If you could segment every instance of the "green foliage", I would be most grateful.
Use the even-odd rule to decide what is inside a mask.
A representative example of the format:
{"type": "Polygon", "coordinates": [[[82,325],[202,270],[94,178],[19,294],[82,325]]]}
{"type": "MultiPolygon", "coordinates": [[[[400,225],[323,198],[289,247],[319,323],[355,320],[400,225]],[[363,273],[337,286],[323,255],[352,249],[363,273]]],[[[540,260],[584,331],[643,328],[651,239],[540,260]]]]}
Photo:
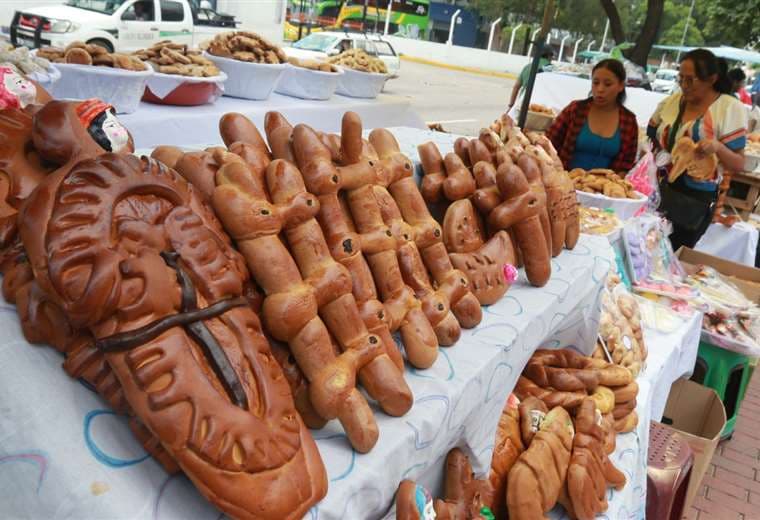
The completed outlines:
{"type": "Polygon", "coordinates": [[[683,18],[672,25],[663,32],[660,37],[658,43],[664,45],[681,45],[683,40],[687,46],[700,46],[705,44],[705,40],[703,34],[698,28],[696,22],[692,19],[689,23],[685,40],[683,38],[684,30],[687,18],[683,18]]]}
{"type": "MultiPolygon", "coordinates": [[[[526,33],[536,29],[533,25],[523,24],[517,31],[515,38],[515,50],[519,51],[526,37],[526,33]]],[[[510,26],[502,28],[502,42],[505,42],[505,45],[508,45],[512,35],[512,29],[518,25],[516,23],[514,26],[510,26]]]]}
{"type": "Polygon", "coordinates": [[[540,22],[543,12],[544,6],[544,2],[524,2],[520,0],[472,0],[469,5],[478,11],[480,15],[488,19],[495,19],[501,16],[506,20],[517,23],[522,22],[540,22]]]}
{"type": "Polygon", "coordinates": [[[580,0],[565,0],[559,2],[559,9],[554,23],[554,27],[564,28],[578,35],[602,35],[606,24],[606,16],[604,12],[600,7],[598,1],[580,0]]]}
{"type": "Polygon", "coordinates": [[[701,13],[703,32],[708,44],[717,45],[721,44],[742,47],[748,44],[753,45],[760,45],[760,24],[757,19],[760,12],[760,0],[699,0],[697,4],[701,13]]]}
{"type": "MultiPolygon", "coordinates": [[[[749,45],[760,45],[760,0],[696,0],[695,6],[685,40],[685,45],[731,45],[739,47],[749,45]]],[[[557,0],[557,9],[553,27],[568,30],[575,37],[584,37],[589,41],[595,38],[600,44],[607,18],[598,0],[557,0]]],[[[511,37],[511,27],[521,22],[525,23],[540,24],[545,2],[527,2],[523,0],[471,0],[470,4],[488,21],[500,17],[504,19],[503,39],[511,37]]],[[[666,0],[657,43],[668,45],[680,45],[689,11],[691,0],[666,0]]],[[[615,0],[615,5],[620,16],[626,41],[634,42],[638,38],[646,16],[648,0],[615,0]]],[[[515,42],[522,42],[527,29],[524,25],[518,32],[515,42]]],[[[608,41],[613,40],[610,32],[608,41]]]]}

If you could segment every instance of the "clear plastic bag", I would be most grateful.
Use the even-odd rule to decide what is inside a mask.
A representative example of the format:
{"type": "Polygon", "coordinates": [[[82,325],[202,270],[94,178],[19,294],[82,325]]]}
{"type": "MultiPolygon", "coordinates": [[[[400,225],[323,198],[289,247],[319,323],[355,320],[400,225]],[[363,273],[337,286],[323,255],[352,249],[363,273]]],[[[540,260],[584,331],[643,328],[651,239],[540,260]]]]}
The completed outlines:
{"type": "Polygon", "coordinates": [[[634,167],[626,174],[626,179],[633,184],[635,190],[641,193],[647,197],[647,204],[640,210],[638,214],[642,214],[646,212],[653,213],[657,211],[660,203],[660,197],[657,174],[658,166],[650,143],[645,146],[645,152],[634,167]]]}
{"type": "Polygon", "coordinates": [[[632,276],[632,282],[637,291],[647,292],[684,299],[692,298],[697,295],[698,291],[683,283],[686,273],[674,253],[668,237],[667,230],[661,218],[653,215],[645,215],[631,220],[627,223],[623,233],[623,238],[629,270],[632,276]]]}

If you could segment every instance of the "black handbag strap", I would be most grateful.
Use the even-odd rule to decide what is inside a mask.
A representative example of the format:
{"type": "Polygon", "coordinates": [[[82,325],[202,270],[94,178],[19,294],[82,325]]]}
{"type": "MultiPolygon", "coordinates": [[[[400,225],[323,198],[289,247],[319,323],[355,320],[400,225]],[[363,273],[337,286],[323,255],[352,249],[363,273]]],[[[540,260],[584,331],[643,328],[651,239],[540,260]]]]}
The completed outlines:
{"type": "Polygon", "coordinates": [[[668,152],[672,152],[676,140],[676,136],[682,124],[683,115],[685,110],[685,102],[682,100],[679,105],[679,109],[676,120],[674,122],[668,134],[667,149],[668,152]]]}

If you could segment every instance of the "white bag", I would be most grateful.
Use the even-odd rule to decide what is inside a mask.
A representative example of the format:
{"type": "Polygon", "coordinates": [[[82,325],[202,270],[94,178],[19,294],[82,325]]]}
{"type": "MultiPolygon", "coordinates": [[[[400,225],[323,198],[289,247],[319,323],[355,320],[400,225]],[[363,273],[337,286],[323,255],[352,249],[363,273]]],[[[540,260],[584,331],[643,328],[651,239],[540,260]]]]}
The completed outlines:
{"type": "Polygon", "coordinates": [[[127,114],[136,111],[143,95],[148,78],[155,73],[149,66],[145,71],[132,71],[116,68],[101,66],[70,64],[55,64],[61,74],[61,79],[53,84],[50,93],[55,99],[68,99],[81,100],[93,98],[99,99],[113,106],[118,114],[127,114]]]}
{"type": "Polygon", "coordinates": [[[344,74],[340,77],[336,91],[338,94],[350,97],[374,99],[378,97],[385,83],[389,78],[390,74],[371,73],[358,71],[344,67],[338,67],[344,71],[344,74]]]}
{"type": "Polygon", "coordinates": [[[281,75],[286,70],[286,64],[262,64],[221,57],[204,52],[203,56],[210,60],[222,71],[228,76],[225,85],[225,90],[223,95],[233,97],[256,100],[264,100],[268,98],[275,87],[281,75]]]}
{"type": "Polygon", "coordinates": [[[329,100],[335,92],[341,77],[344,73],[342,69],[338,69],[338,72],[328,72],[313,70],[288,64],[279,81],[275,89],[277,93],[289,96],[303,99],[322,100],[329,100]]]}

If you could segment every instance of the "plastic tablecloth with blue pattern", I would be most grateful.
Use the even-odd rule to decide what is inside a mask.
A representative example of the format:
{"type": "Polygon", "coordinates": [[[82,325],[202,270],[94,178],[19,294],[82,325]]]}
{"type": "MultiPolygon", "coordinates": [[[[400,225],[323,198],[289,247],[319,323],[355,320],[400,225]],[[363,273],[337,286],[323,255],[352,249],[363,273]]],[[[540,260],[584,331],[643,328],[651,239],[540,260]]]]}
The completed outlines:
{"type": "MultiPolygon", "coordinates": [[[[484,471],[490,463],[494,434],[503,403],[532,352],[540,345],[551,346],[573,344],[588,350],[593,344],[597,328],[600,291],[612,263],[611,250],[605,238],[583,237],[574,251],[566,251],[553,261],[552,280],[542,289],[529,287],[521,270],[520,279],[500,302],[485,309],[482,325],[466,332],[455,346],[441,350],[437,361],[428,371],[407,370],[406,377],[415,395],[415,405],[405,417],[391,418],[377,411],[380,439],[370,454],[362,455],[351,450],[337,422],[314,433],[330,479],[328,496],[306,517],[317,519],[378,518],[388,513],[398,482],[405,477],[431,482],[435,489],[443,467],[443,457],[453,446],[462,446],[472,459],[476,471],[484,471]]],[[[49,347],[29,345],[23,337],[14,307],[2,301],[0,308],[0,502],[4,518],[216,518],[220,514],[197,493],[184,476],[169,477],[141,448],[132,435],[124,419],[113,414],[99,397],[63,372],[61,356],[49,347]]]]}
{"type": "MultiPolygon", "coordinates": [[[[392,503],[397,484],[403,478],[418,479],[436,492],[441,488],[445,454],[457,445],[471,457],[475,471],[482,474],[490,464],[494,434],[503,403],[532,352],[538,347],[574,346],[587,353],[593,346],[598,326],[599,294],[615,257],[606,238],[583,236],[575,250],[567,251],[552,261],[552,279],[541,289],[529,287],[521,270],[520,280],[499,303],[484,309],[484,320],[475,330],[467,331],[455,346],[443,349],[432,368],[421,372],[408,368],[406,376],[415,396],[415,405],[405,417],[391,418],[377,411],[380,439],[370,454],[362,455],[351,450],[337,422],[313,433],[328,471],[330,486],[328,496],[306,516],[311,519],[353,519],[393,517],[392,503]]],[[[169,476],[140,447],[122,418],[113,414],[96,394],[61,371],[61,356],[51,348],[29,345],[22,336],[14,308],[0,299],[0,508],[3,518],[95,518],[216,519],[221,514],[200,496],[184,476],[169,476]]],[[[651,358],[639,381],[641,389],[637,408],[642,419],[636,434],[619,436],[614,461],[629,477],[629,483],[621,493],[611,493],[607,518],[642,518],[644,506],[648,417],[660,418],[670,383],[693,367],[700,321],[699,316],[668,336],[646,332],[651,358]]],[[[416,160],[416,144],[433,137],[444,153],[450,150],[456,136],[406,128],[393,129],[405,152],[416,160]]],[[[551,514],[557,519],[564,514],[558,510],[551,514]]]]}

